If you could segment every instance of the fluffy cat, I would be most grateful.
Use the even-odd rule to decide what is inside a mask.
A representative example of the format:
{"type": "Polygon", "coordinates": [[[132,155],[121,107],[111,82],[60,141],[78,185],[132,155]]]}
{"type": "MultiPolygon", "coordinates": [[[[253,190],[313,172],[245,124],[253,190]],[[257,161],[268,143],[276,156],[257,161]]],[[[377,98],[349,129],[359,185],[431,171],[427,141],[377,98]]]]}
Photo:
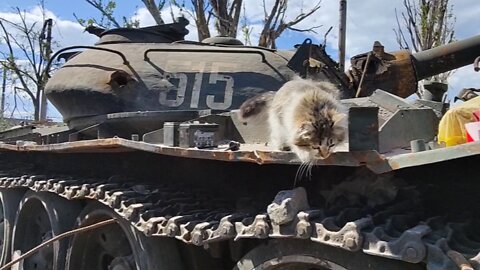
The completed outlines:
{"type": "Polygon", "coordinates": [[[240,108],[239,113],[239,119],[246,122],[249,118],[264,112],[268,112],[268,122],[270,129],[270,145],[279,150],[292,150],[302,162],[312,162],[317,159],[325,159],[331,154],[335,146],[344,141],[346,137],[346,129],[344,109],[339,101],[339,91],[333,84],[323,81],[315,81],[297,78],[286,83],[276,92],[267,92],[251,98],[244,102],[240,108]]]}

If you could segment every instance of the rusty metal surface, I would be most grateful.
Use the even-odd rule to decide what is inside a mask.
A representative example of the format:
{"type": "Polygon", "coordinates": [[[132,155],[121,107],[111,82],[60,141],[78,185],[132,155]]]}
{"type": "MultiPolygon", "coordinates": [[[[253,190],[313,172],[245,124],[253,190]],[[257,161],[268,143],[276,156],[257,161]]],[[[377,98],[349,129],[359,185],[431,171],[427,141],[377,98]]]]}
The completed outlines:
{"type": "Polygon", "coordinates": [[[329,81],[337,86],[344,97],[350,97],[349,90],[349,84],[347,76],[343,72],[343,68],[339,68],[339,64],[332,59],[325,50],[325,46],[313,44],[312,40],[307,38],[297,49],[294,55],[290,59],[286,65],[301,77],[310,78],[316,80],[325,80],[329,81]]]}
{"type": "Polygon", "coordinates": [[[110,138],[112,139],[107,139],[89,140],[73,142],[53,144],[39,145],[29,141],[17,141],[16,145],[7,144],[3,143],[0,144],[0,151],[9,151],[32,152],[34,151],[39,152],[72,153],[86,153],[117,152],[124,152],[133,151],[136,149],[130,149],[126,147],[123,147],[119,140],[124,140],[117,138],[110,138]]]}
{"type": "MultiPolygon", "coordinates": [[[[273,151],[262,144],[242,144],[239,151],[226,151],[228,146],[212,149],[183,148],[152,144],[119,138],[90,140],[46,145],[38,145],[27,142],[18,142],[17,145],[0,144],[0,151],[6,151],[72,153],[103,153],[144,151],[163,155],[234,162],[246,162],[260,164],[300,164],[294,153],[286,151],[273,151]]],[[[480,143],[474,142],[447,148],[443,148],[415,153],[410,153],[406,150],[400,150],[382,155],[375,151],[337,152],[326,159],[316,161],[317,166],[336,166],[357,167],[364,166],[376,173],[383,173],[410,167],[425,165],[444,161],[473,156],[480,154],[480,143]]]]}
{"type": "Polygon", "coordinates": [[[368,96],[377,89],[381,89],[402,97],[408,97],[416,91],[417,81],[413,64],[412,65],[411,54],[407,51],[400,51],[389,53],[384,53],[382,44],[376,43],[374,50],[366,54],[357,55],[351,59],[351,69],[350,73],[352,77],[355,88],[360,88],[357,94],[361,97],[368,96]]]}
{"type": "Polygon", "coordinates": [[[367,96],[377,89],[382,89],[399,96],[405,98],[413,94],[417,89],[417,81],[427,78],[434,75],[458,68],[472,63],[477,56],[480,55],[480,36],[476,36],[471,38],[441,46],[413,54],[405,50],[388,53],[384,52],[383,46],[376,41],[374,47],[371,52],[358,55],[351,58],[351,69],[350,73],[354,87],[359,90],[356,96],[367,96]]]}
{"type": "MultiPolygon", "coordinates": [[[[203,149],[172,147],[128,140],[120,138],[109,138],[105,139],[89,140],[46,145],[40,145],[25,143],[20,143],[16,145],[0,144],[0,150],[15,151],[31,151],[46,152],[69,153],[94,152],[114,152],[143,151],[173,156],[219,160],[228,161],[234,161],[251,162],[261,164],[275,163],[284,164],[299,164],[300,162],[292,152],[272,151],[261,145],[242,145],[245,150],[235,151],[227,151],[223,148],[209,150],[203,149]]],[[[337,153],[330,158],[319,162],[319,165],[359,166],[365,161],[367,156],[377,154],[372,152],[366,151],[367,152],[349,153],[343,152],[337,153]]]]}

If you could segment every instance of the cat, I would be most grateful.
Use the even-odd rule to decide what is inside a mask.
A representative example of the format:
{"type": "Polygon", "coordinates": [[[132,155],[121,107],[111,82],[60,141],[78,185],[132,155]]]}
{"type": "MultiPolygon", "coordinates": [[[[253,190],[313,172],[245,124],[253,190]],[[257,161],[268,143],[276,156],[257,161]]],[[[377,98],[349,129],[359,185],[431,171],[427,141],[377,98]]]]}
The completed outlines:
{"type": "Polygon", "coordinates": [[[270,145],[277,150],[292,150],[303,163],[308,163],[318,159],[324,159],[328,157],[337,145],[345,141],[347,132],[345,123],[346,115],[343,107],[339,101],[339,89],[334,85],[325,81],[313,81],[297,77],[286,83],[276,92],[267,92],[253,97],[245,101],[241,106],[238,113],[240,121],[247,122],[249,118],[254,117],[262,113],[267,113],[270,132],[270,145]]]}

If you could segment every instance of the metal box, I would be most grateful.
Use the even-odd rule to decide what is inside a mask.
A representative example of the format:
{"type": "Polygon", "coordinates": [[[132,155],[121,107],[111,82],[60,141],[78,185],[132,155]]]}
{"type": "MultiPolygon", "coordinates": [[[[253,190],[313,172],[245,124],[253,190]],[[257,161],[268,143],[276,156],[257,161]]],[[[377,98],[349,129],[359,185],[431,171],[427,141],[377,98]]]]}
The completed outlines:
{"type": "Polygon", "coordinates": [[[219,138],[219,124],[203,123],[182,123],[179,127],[179,146],[186,148],[192,147],[203,148],[212,148],[218,146],[219,138]]]}

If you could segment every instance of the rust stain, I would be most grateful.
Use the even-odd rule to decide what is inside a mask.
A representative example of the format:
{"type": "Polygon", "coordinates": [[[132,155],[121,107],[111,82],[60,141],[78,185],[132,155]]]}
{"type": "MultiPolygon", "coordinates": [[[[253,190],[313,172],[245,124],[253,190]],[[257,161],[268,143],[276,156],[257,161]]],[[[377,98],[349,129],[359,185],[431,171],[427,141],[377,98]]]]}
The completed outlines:
{"type": "MultiPolygon", "coordinates": [[[[172,147],[157,145],[117,138],[110,138],[108,139],[102,139],[81,141],[46,145],[27,145],[21,146],[4,144],[0,144],[0,151],[6,151],[27,152],[31,151],[42,152],[69,153],[101,153],[142,151],[165,155],[193,158],[217,160],[236,162],[246,162],[260,164],[299,164],[301,163],[293,152],[281,151],[257,150],[226,151],[223,149],[204,149],[172,147]]],[[[338,152],[333,154],[326,159],[317,161],[317,164],[321,166],[366,166],[373,169],[371,171],[378,171],[385,170],[376,168],[385,168],[386,159],[374,151],[365,151],[361,152],[338,152]]]]}

